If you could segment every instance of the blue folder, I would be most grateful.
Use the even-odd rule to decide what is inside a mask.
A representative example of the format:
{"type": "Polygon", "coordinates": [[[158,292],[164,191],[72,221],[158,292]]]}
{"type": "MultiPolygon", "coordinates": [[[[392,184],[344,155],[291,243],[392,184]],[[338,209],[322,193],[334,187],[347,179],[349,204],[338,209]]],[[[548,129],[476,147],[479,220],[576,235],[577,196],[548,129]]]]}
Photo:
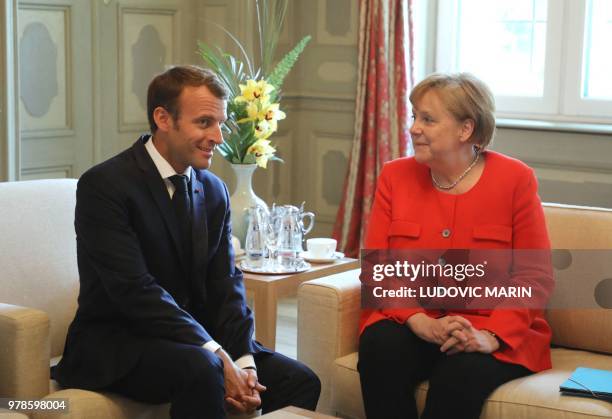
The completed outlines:
{"type": "Polygon", "coordinates": [[[579,366],[566,381],[561,384],[560,391],[564,394],[591,397],[608,401],[612,401],[612,371],[580,367],[579,366]]]}

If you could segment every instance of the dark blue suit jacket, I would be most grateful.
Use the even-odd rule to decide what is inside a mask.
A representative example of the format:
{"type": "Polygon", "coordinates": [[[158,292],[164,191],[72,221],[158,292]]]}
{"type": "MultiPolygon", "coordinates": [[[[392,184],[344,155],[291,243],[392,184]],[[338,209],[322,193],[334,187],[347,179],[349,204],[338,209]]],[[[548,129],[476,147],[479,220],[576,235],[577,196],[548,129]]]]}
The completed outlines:
{"type": "Polygon", "coordinates": [[[164,182],[144,146],[150,136],[143,136],[129,149],[87,171],[78,181],[75,220],[80,287],[77,313],[69,329],[63,359],[53,371],[53,377],[66,386],[93,389],[105,387],[122,377],[135,365],[147,340],[154,338],[201,346],[213,338],[235,359],[245,354],[266,350],[252,340],[253,316],[246,304],[242,273],[234,267],[234,255],[232,250],[229,199],[225,183],[208,171],[192,170],[191,185],[193,208],[193,253],[191,266],[187,265],[180,247],[179,226],[164,182]]]}

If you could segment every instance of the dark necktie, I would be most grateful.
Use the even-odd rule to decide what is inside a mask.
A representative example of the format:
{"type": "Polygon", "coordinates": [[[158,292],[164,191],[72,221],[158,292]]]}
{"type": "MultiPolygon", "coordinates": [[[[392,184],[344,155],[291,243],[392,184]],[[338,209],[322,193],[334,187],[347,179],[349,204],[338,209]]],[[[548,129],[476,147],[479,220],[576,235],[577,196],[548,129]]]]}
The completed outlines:
{"type": "Polygon", "coordinates": [[[191,263],[192,236],[191,231],[191,202],[188,189],[188,181],[186,175],[174,175],[168,178],[176,188],[172,198],[172,202],[177,218],[179,225],[184,254],[186,258],[187,264],[191,263]]]}

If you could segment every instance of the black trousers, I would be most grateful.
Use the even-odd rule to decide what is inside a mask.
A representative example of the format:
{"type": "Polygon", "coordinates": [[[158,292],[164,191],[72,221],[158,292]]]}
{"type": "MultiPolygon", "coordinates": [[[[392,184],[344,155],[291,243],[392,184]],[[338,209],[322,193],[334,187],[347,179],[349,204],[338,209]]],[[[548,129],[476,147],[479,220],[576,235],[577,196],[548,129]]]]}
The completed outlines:
{"type": "MultiPolygon", "coordinates": [[[[226,418],[223,364],[219,357],[204,348],[158,339],[149,339],[147,343],[147,347],[134,369],[118,382],[110,386],[109,390],[139,401],[152,404],[171,403],[170,415],[174,419],[199,419],[204,418],[219,419],[226,418]]],[[[320,382],[317,376],[306,366],[279,353],[259,353],[254,356],[260,382],[268,388],[261,394],[262,408],[264,413],[290,405],[312,410],[316,408],[320,392],[320,382]]]]}
{"type": "Polygon", "coordinates": [[[430,419],[439,418],[475,419],[479,418],[485,400],[497,387],[508,381],[530,374],[529,370],[522,366],[500,362],[490,354],[474,353],[460,353],[449,356],[439,351],[439,346],[424,341],[416,336],[408,327],[389,320],[385,320],[373,324],[366,328],[360,338],[358,368],[367,419],[419,418],[414,394],[416,386],[423,380],[429,379],[429,388],[422,418],[430,419]]]}

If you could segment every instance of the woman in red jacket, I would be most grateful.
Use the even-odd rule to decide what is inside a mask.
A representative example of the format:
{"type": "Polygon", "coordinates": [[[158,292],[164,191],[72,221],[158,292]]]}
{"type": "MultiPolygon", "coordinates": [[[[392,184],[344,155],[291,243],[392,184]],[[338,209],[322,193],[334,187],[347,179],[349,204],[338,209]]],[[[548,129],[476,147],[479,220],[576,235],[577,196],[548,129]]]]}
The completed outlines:
{"type": "MultiPolygon", "coordinates": [[[[379,178],[365,243],[366,249],[410,248],[415,249],[546,249],[550,247],[541,203],[537,194],[537,182],[532,170],[519,161],[486,149],[492,139],[495,125],[493,95],[483,83],[469,74],[446,75],[434,74],[417,85],[409,96],[413,106],[413,124],[410,130],[415,156],[396,160],[385,165],[379,178]]],[[[484,310],[440,310],[419,308],[362,310],[358,366],[367,418],[418,418],[414,389],[419,382],[429,379],[429,386],[423,418],[478,418],[485,400],[494,389],[506,382],[551,367],[549,344],[551,332],[541,310],[524,308],[484,310]]],[[[506,267],[518,281],[522,275],[549,289],[552,282],[551,271],[544,267],[518,267],[514,265],[506,267]]]]}

